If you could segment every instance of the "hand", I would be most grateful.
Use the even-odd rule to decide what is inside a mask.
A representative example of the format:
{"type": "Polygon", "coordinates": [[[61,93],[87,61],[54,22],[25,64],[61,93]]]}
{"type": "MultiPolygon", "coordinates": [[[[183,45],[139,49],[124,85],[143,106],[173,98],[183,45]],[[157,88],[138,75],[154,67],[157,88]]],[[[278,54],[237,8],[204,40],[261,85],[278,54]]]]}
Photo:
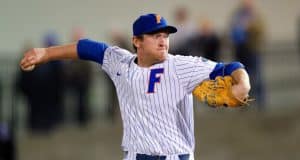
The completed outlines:
{"type": "Polygon", "coordinates": [[[204,102],[208,104],[209,106],[214,107],[222,107],[224,106],[232,108],[233,108],[250,105],[249,104],[250,99],[248,97],[248,93],[250,89],[251,88],[247,88],[247,83],[241,83],[237,84],[233,82],[233,78],[231,76],[227,76],[223,77],[219,76],[212,80],[206,80],[204,81],[198,86],[193,90],[193,94],[200,102],[204,102]]]}
{"type": "Polygon", "coordinates": [[[238,83],[240,84],[236,84],[232,86],[232,92],[233,96],[239,100],[243,101],[245,99],[248,97],[249,97],[250,86],[247,85],[242,83],[238,83]]]}
{"type": "Polygon", "coordinates": [[[242,101],[248,97],[249,97],[249,92],[251,88],[250,82],[248,74],[245,69],[236,69],[232,74],[232,76],[234,83],[232,87],[232,93],[235,98],[242,101]]]}
{"type": "Polygon", "coordinates": [[[29,71],[33,70],[36,65],[43,63],[47,61],[47,53],[46,48],[35,48],[28,51],[24,54],[24,56],[21,61],[20,64],[21,69],[25,71],[29,71]]]}

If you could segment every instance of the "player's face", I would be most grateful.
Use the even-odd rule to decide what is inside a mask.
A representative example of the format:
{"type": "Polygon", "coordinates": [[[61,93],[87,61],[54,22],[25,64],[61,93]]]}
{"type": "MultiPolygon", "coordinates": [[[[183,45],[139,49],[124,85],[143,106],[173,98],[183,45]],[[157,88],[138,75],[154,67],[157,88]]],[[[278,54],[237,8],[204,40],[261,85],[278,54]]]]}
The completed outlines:
{"type": "Polygon", "coordinates": [[[148,59],[148,60],[153,62],[152,64],[158,63],[164,61],[166,58],[168,52],[169,46],[169,33],[165,31],[163,31],[155,33],[151,34],[145,34],[139,44],[138,53],[141,56],[148,59]]]}

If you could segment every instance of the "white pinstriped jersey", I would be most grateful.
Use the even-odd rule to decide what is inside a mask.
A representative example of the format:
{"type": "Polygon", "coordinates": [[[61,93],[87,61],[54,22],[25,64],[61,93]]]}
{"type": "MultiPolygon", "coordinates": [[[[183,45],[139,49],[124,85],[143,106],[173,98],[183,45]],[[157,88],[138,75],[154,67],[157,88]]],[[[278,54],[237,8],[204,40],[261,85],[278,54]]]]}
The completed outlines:
{"type": "Polygon", "coordinates": [[[126,50],[116,47],[110,47],[105,50],[102,68],[108,74],[115,84],[119,101],[124,130],[122,144],[123,149],[130,152],[140,153],[153,155],[168,155],[184,153],[193,153],[195,144],[194,135],[194,127],[193,108],[192,91],[194,87],[202,81],[209,78],[209,74],[214,68],[216,63],[200,57],[182,56],[174,56],[169,54],[164,62],[152,66],[148,68],[139,67],[134,61],[137,55],[132,54],[126,50]]]}

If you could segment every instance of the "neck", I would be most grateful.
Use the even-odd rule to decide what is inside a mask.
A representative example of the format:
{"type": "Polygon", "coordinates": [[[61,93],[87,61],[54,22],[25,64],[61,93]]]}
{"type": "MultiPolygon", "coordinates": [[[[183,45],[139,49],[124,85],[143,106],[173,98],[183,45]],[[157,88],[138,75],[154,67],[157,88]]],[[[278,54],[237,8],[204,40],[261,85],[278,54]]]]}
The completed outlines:
{"type": "Polygon", "coordinates": [[[164,55],[161,55],[161,56],[149,53],[150,52],[137,51],[137,57],[135,61],[138,66],[148,68],[146,67],[151,67],[152,65],[160,63],[164,61],[167,57],[167,53],[164,53],[164,55]]]}
{"type": "Polygon", "coordinates": [[[153,65],[154,64],[156,63],[146,58],[139,56],[138,55],[136,60],[137,62],[136,63],[141,67],[149,67],[153,65]]]}

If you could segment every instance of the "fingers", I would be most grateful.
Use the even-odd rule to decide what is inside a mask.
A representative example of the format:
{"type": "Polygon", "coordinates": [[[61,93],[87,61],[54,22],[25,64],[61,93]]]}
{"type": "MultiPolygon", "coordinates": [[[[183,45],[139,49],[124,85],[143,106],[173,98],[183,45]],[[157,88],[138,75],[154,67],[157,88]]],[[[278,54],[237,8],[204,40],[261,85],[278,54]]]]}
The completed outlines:
{"type": "Polygon", "coordinates": [[[20,63],[20,66],[22,70],[27,71],[28,71],[28,68],[32,68],[32,66],[34,66],[37,62],[35,61],[37,61],[35,52],[33,51],[35,50],[31,50],[26,53],[25,54],[20,63]]]}
{"type": "Polygon", "coordinates": [[[244,86],[240,85],[233,85],[232,88],[232,93],[234,97],[240,100],[242,100],[248,97],[249,96],[249,92],[244,86]]]}

